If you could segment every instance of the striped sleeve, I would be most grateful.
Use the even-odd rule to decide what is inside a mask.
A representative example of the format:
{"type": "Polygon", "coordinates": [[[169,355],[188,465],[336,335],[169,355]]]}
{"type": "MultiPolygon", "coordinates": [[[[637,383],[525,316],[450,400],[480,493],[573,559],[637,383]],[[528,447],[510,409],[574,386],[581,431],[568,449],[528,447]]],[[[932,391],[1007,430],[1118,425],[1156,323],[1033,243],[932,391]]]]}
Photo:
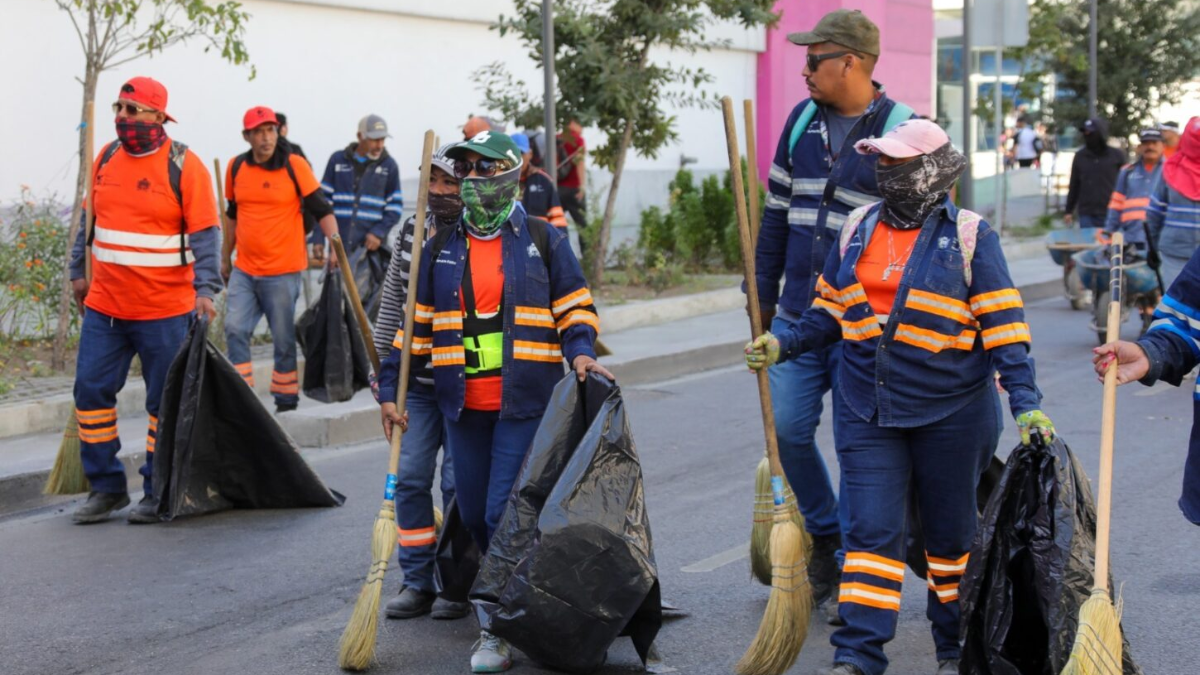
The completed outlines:
{"type": "Polygon", "coordinates": [[[792,164],[789,152],[789,137],[805,104],[801,103],[793,110],[782,131],[768,174],[766,197],[755,253],[756,280],[760,306],[765,309],[773,309],[778,301],[781,279],[785,270],[787,246],[790,229],[788,217],[792,196],[792,164]]]}
{"type": "Polygon", "coordinates": [[[842,338],[843,315],[848,307],[840,288],[835,287],[838,271],[843,263],[839,246],[831,248],[821,275],[817,282],[817,298],[812,306],[802,314],[800,321],[793,323],[787,330],[776,336],[780,342],[782,360],[795,358],[806,352],[833,344],[842,338]]]}
{"type": "Polygon", "coordinates": [[[556,228],[548,227],[550,258],[549,264],[551,303],[550,310],[560,335],[563,356],[570,365],[580,354],[596,358],[594,344],[600,330],[599,317],[580,265],[571,248],[567,237],[556,228]]]}
{"type": "Polygon", "coordinates": [[[1155,309],[1151,326],[1143,337],[1138,341],[1151,361],[1151,370],[1141,382],[1148,384],[1161,379],[1178,386],[1182,380],[1200,361],[1200,309],[1196,306],[1200,301],[1200,257],[1193,256],[1155,309]]]}
{"type": "Polygon", "coordinates": [[[412,247],[415,225],[414,218],[410,217],[403,224],[399,239],[400,248],[399,255],[393,257],[386,274],[382,290],[381,302],[373,336],[377,352],[381,354],[387,353],[391,346],[394,336],[403,324],[404,310],[407,297],[407,287],[412,258],[412,247]]]}

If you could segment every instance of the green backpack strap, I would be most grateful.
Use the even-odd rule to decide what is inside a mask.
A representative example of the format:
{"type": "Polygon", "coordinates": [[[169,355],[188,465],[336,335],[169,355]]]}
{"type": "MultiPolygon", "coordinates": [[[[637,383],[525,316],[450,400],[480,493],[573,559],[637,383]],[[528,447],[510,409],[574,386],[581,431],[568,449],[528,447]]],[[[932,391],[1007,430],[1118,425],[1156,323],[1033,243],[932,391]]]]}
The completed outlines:
{"type": "Polygon", "coordinates": [[[896,102],[889,114],[885,122],[883,129],[883,133],[885,134],[893,129],[901,123],[912,118],[915,112],[912,108],[902,103],[896,102]]]}
{"type": "MultiPolygon", "coordinates": [[[[789,161],[801,136],[812,122],[816,112],[816,107],[810,100],[800,114],[789,135],[788,154],[789,161]]],[[[901,123],[912,118],[915,112],[911,107],[899,102],[895,102],[884,124],[883,133],[887,133],[901,123]]]]}

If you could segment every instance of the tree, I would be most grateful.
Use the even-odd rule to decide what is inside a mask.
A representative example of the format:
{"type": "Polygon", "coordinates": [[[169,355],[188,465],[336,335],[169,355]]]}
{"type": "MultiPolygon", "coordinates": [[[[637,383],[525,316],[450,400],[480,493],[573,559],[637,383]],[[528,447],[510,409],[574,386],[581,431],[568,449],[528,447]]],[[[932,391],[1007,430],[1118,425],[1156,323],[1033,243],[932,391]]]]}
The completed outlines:
{"type": "MultiPolygon", "coordinates": [[[[1200,73],[1200,11],[1193,0],[1098,0],[1098,111],[1109,123],[1113,137],[1126,138],[1152,120],[1152,110],[1164,102],[1178,103],[1185,85],[1200,73]]],[[[1037,0],[1030,6],[1030,40],[1026,47],[1010,51],[1029,66],[1022,79],[1023,95],[1035,95],[1047,78],[1056,82],[1057,97],[1044,103],[1059,125],[1073,125],[1086,118],[1088,87],[1088,0],[1037,0]]]]}
{"type": "MultiPolygon", "coordinates": [[[[596,164],[613,172],[599,232],[593,236],[588,263],[590,284],[601,286],[615,206],[628,150],[653,158],[662,147],[677,139],[674,117],[663,111],[668,107],[717,107],[719,97],[703,88],[714,80],[704,69],[651,60],[650,49],[665,48],[676,54],[690,54],[726,45],[706,38],[705,31],[717,21],[736,20],[746,28],[773,24],[779,18],[770,12],[775,0],[556,0],[554,4],[555,60],[559,89],[557,107],[560,119],[577,118],[584,126],[597,126],[606,139],[590,152],[596,164]]],[[[502,64],[492,64],[475,74],[485,96],[484,104],[514,120],[540,120],[542,106],[527,93],[524,83],[512,77],[502,64]]],[[[540,65],[542,58],[541,1],[516,0],[514,16],[501,16],[493,27],[503,35],[514,32],[528,48],[528,56],[540,65]]]]}
{"type": "MultiPolygon", "coordinates": [[[[67,14],[76,33],[85,59],[84,75],[79,81],[82,87],[81,120],[85,116],[89,103],[94,103],[98,79],[103,72],[146,56],[151,56],[175,45],[193,40],[203,43],[206,52],[216,49],[225,60],[236,65],[248,63],[248,54],[243,40],[248,14],[242,11],[240,2],[228,1],[213,5],[203,0],[55,0],[57,6],[67,14]]],[[[68,274],[63,274],[60,305],[53,352],[53,366],[59,370],[65,366],[65,353],[72,293],[68,274]]],[[[94,158],[86,155],[84,126],[93,120],[84,120],[79,133],[79,168],[69,236],[73,242],[79,227],[87,168],[94,158]]],[[[250,78],[256,74],[252,65],[250,78]]]]}

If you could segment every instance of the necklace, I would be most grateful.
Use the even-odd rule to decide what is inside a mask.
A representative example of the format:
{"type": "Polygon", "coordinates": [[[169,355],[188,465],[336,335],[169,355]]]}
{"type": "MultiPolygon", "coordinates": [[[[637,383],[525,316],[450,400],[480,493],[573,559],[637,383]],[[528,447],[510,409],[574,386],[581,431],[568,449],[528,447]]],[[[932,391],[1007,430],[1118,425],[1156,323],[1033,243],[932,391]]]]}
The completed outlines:
{"type": "Polygon", "coordinates": [[[888,228],[888,257],[889,261],[881,277],[883,281],[887,281],[893,271],[903,272],[904,265],[915,243],[915,239],[910,243],[908,247],[898,258],[894,251],[894,241],[892,228],[888,228]]]}

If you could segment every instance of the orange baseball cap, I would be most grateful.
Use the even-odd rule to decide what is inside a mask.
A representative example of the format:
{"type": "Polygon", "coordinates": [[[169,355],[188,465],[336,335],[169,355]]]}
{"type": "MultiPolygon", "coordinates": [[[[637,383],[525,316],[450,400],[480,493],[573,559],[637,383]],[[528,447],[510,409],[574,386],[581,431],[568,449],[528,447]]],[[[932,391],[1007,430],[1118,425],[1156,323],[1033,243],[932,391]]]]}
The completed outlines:
{"type": "Polygon", "coordinates": [[[243,117],[243,127],[246,132],[267,123],[278,125],[279,123],[273,110],[264,106],[257,106],[248,110],[243,117]]]}
{"type": "Polygon", "coordinates": [[[175,122],[173,117],[167,113],[168,92],[164,85],[149,77],[134,77],[122,85],[119,98],[135,102],[155,111],[162,112],[168,121],[175,122]]]}

